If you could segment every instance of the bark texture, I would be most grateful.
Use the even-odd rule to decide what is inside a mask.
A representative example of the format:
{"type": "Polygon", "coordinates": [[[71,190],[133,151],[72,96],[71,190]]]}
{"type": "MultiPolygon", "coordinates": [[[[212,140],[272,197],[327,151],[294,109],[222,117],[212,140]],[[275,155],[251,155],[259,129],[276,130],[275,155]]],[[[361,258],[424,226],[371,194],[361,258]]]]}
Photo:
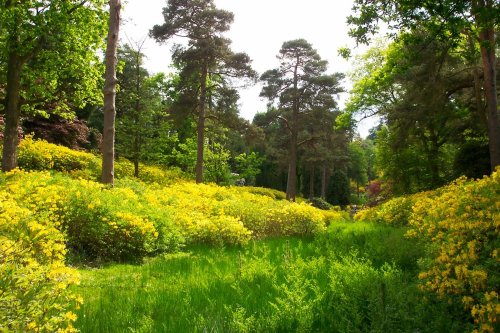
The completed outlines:
{"type": "Polygon", "coordinates": [[[110,0],[109,26],[105,59],[106,66],[105,75],[104,98],[104,120],[102,150],[103,155],[102,168],[102,176],[101,181],[105,184],[113,184],[114,182],[115,128],[116,107],[115,103],[117,78],[116,79],[117,56],[117,52],[120,24],[121,0],[110,0]]]}

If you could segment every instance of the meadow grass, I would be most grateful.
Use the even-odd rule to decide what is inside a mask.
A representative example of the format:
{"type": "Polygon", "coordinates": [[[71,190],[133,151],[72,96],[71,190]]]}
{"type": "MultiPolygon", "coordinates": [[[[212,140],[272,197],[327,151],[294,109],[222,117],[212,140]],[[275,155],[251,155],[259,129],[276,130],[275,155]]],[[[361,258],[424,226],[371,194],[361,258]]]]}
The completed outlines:
{"type": "Polygon", "coordinates": [[[405,239],[403,229],[364,223],[338,223],[330,226],[327,232],[314,238],[281,238],[253,241],[242,247],[193,247],[182,253],[164,255],[150,259],[140,265],[113,265],[98,269],[80,269],[83,283],[75,289],[85,300],[79,311],[76,326],[83,332],[334,332],[462,332],[464,327],[454,323],[453,315],[448,305],[420,292],[417,287],[417,261],[423,250],[415,241],[405,239]]]}

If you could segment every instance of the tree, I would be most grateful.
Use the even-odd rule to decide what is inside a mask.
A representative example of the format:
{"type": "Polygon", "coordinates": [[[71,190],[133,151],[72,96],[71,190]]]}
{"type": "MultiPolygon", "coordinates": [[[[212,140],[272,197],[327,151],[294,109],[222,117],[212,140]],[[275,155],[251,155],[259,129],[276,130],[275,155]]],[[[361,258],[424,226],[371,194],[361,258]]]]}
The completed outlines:
{"type": "Polygon", "coordinates": [[[261,171],[261,165],[264,159],[259,154],[255,152],[248,153],[250,154],[244,153],[240,154],[234,158],[236,165],[236,170],[239,174],[239,176],[245,179],[245,184],[247,185],[254,186],[255,184],[256,177],[261,171]]]}
{"type": "Polygon", "coordinates": [[[74,107],[83,106],[88,102],[98,98],[98,88],[101,72],[97,51],[102,45],[101,38],[105,28],[103,0],[85,0],[19,1],[1,0],[0,5],[0,88],[0,98],[5,114],[5,127],[2,162],[2,171],[9,171],[17,166],[18,125],[22,113],[40,113],[45,115],[49,113],[68,114],[74,107]]]}
{"type": "MultiPolygon", "coordinates": [[[[117,153],[131,160],[134,165],[134,176],[139,177],[139,162],[144,161],[154,139],[164,134],[168,135],[169,128],[165,119],[166,102],[169,98],[167,90],[171,84],[163,73],[151,76],[143,66],[143,55],[141,51],[142,46],[137,44],[135,49],[128,44],[118,49],[118,60],[123,64],[123,68],[117,75],[119,86],[117,94],[117,110],[116,119],[117,123],[116,136],[116,149],[117,153]],[[164,130],[168,133],[160,133],[164,130]]],[[[163,144],[168,143],[164,139],[163,144]]],[[[154,150],[161,151],[155,148],[154,150]]]]}
{"type": "Polygon", "coordinates": [[[103,155],[102,166],[102,183],[107,184],[114,184],[114,178],[115,134],[115,125],[116,107],[115,103],[117,79],[116,77],[117,57],[118,42],[120,25],[121,0],[110,0],[109,17],[109,23],[107,45],[105,56],[106,69],[105,74],[104,97],[104,106],[103,110],[104,114],[103,137],[102,150],[103,155]]]}
{"type": "Polygon", "coordinates": [[[233,20],[233,13],[215,8],[214,0],[169,0],[163,11],[165,21],[164,25],[155,25],[151,31],[151,35],[159,42],[163,42],[175,36],[188,39],[188,48],[176,45],[173,57],[176,62],[181,68],[181,77],[193,87],[190,91],[190,97],[196,98],[197,120],[197,146],[196,183],[203,183],[203,169],[205,138],[206,107],[209,100],[210,91],[220,83],[226,83],[227,78],[254,78],[257,74],[251,69],[248,55],[241,53],[234,53],[230,48],[231,41],[223,37],[222,33],[228,31],[233,20]]]}
{"type": "Polygon", "coordinates": [[[480,140],[487,136],[487,129],[483,128],[480,120],[481,108],[475,101],[475,82],[468,60],[456,51],[468,43],[466,38],[462,38],[462,44],[457,46],[456,42],[434,39],[426,27],[399,34],[398,41],[392,43],[385,49],[371,49],[361,59],[357,77],[347,108],[352,111],[367,114],[379,114],[385,127],[377,141],[378,165],[385,179],[394,181],[396,194],[406,193],[438,187],[455,176],[451,162],[457,150],[472,138],[480,140]]]}
{"type": "Polygon", "coordinates": [[[358,42],[367,42],[370,35],[376,32],[378,28],[378,20],[386,22],[393,31],[406,30],[411,30],[419,26],[425,26],[431,33],[433,38],[458,44],[464,32],[474,37],[479,44],[483,67],[483,86],[487,109],[487,119],[490,157],[492,171],[500,164],[500,123],[497,98],[496,75],[496,51],[495,28],[500,20],[500,3],[495,0],[457,0],[433,1],[404,0],[378,0],[374,1],[356,0],[354,7],[355,14],[349,17],[348,21],[353,27],[350,33],[358,42]]]}
{"type": "Polygon", "coordinates": [[[358,140],[349,143],[349,163],[347,171],[347,174],[350,179],[356,182],[357,195],[359,199],[360,192],[359,189],[361,185],[365,185],[368,181],[368,177],[367,170],[368,166],[367,159],[365,152],[362,146],[362,142],[358,140]]]}
{"type": "Polygon", "coordinates": [[[276,118],[283,122],[289,134],[287,195],[287,199],[294,200],[297,193],[297,173],[298,147],[306,141],[299,142],[299,135],[303,128],[302,123],[304,116],[318,109],[330,109],[335,106],[334,95],[343,91],[339,84],[344,75],[338,73],[331,75],[326,75],[327,61],[321,59],[316,50],[304,38],[285,42],[279,52],[280,68],[269,70],[262,74],[261,80],[265,83],[260,96],[268,98],[271,105],[276,105],[276,118]]]}

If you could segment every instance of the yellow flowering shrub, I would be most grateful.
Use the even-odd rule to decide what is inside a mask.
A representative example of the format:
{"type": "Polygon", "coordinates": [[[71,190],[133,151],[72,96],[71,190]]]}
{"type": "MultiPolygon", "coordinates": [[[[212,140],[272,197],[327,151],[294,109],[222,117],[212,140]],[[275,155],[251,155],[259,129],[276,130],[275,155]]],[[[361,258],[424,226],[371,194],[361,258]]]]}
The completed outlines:
{"type": "MultiPolygon", "coordinates": [[[[157,195],[152,195],[160,200],[158,204],[171,207],[180,225],[186,224],[181,221],[191,221],[193,217],[187,217],[197,213],[212,219],[222,216],[236,218],[247,229],[251,231],[254,237],[260,237],[282,235],[306,235],[318,233],[325,229],[325,223],[337,218],[340,220],[345,218],[342,213],[333,211],[324,211],[317,209],[306,203],[294,203],[284,200],[278,201],[267,195],[252,194],[252,190],[239,187],[222,187],[212,184],[197,184],[186,182],[182,182],[156,191],[157,195]]],[[[192,238],[187,233],[186,238],[192,238]]],[[[246,236],[241,240],[246,241],[246,236]]],[[[192,230],[187,228],[183,229],[192,230]]]]}
{"type": "Polygon", "coordinates": [[[499,300],[500,262],[500,168],[490,176],[476,181],[467,181],[464,177],[439,190],[437,194],[420,198],[415,204],[410,219],[411,230],[407,233],[409,237],[417,237],[427,240],[431,246],[430,258],[424,262],[423,269],[419,276],[422,281],[422,288],[435,292],[441,297],[462,303],[465,309],[470,311],[476,325],[476,332],[497,332],[500,328],[500,304],[499,300]]]}
{"type": "Polygon", "coordinates": [[[284,192],[273,189],[260,187],[239,187],[240,191],[244,191],[249,193],[267,196],[273,199],[281,200],[285,200],[286,199],[286,195],[284,192]]]}
{"type": "MultiPolygon", "coordinates": [[[[49,143],[44,140],[34,140],[31,136],[27,136],[19,143],[18,156],[18,164],[21,169],[26,170],[54,170],[64,172],[69,174],[76,179],[81,178],[89,180],[96,180],[100,179],[101,171],[102,158],[93,154],[81,151],[76,151],[66,147],[49,143]]],[[[160,167],[144,165],[140,164],[140,168],[139,179],[148,183],[157,183],[163,185],[169,185],[181,179],[185,179],[186,175],[178,169],[174,169],[168,170],[160,167]]],[[[117,179],[134,176],[134,167],[133,163],[123,158],[119,158],[115,163],[115,176],[117,179]]]]}
{"type": "Polygon", "coordinates": [[[33,211],[18,205],[12,195],[2,190],[0,194],[0,332],[75,332],[72,323],[76,320],[76,316],[69,309],[82,303],[81,299],[68,290],[69,286],[79,283],[79,276],[76,270],[66,267],[64,263],[66,251],[63,234],[55,227],[54,222],[49,220],[33,211]]]}
{"type": "Polygon", "coordinates": [[[133,191],[117,188],[109,189],[98,183],[81,179],[76,180],[60,175],[54,176],[47,172],[23,172],[18,170],[2,175],[5,188],[21,206],[28,209],[52,223],[56,227],[65,232],[69,249],[87,259],[118,260],[139,258],[153,251],[155,242],[158,234],[153,224],[147,217],[132,213],[137,206],[137,196],[133,191]]]}
{"type": "Polygon", "coordinates": [[[354,220],[359,221],[373,221],[373,222],[377,221],[378,217],[378,207],[368,207],[358,211],[354,216],[354,220]]]}
{"type": "Polygon", "coordinates": [[[309,235],[316,234],[326,229],[325,222],[325,215],[319,210],[305,203],[295,204],[297,203],[291,203],[269,210],[266,215],[266,235],[309,235]]]}
{"type": "Polygon", "coordinates": [[[377,213],[377,220],[390,225],[398,226],[407,225],[412,209],[414,201],[412,197],[404,197],[400,197],[394,198],[381,205],[377,213]]]}
{"type": "Polygon", "coordinates": [[[354,219],[358,221],[369,221],[396,226],[407,226],[412,212],[412,208],[416,202],[422,198],[437,196],[440,190],[423,192],[411,195],[398,197],[393,198],[377,206],[363,209],[359,211],[355,214],[354,219]]]}
{"type": "Polygon", "coordinates": [[[348,212],[337,208],[338,207],[334,207],[333,209],[326,210],[322,210],[321,212],[324,217],[326,225],[328,225],[335,222],[346,222],[351,221],[351,218],[348,212]]]}
{"type": "Polygon", "coordinates": [[[31,170],[47,170],[51,169],[59,171],[64,171],[68,172],[74,170],[80,170],[94,168],[98,165],[99,160],[95,155],[70,149],[66,147],[51,144],[43,140],[34,140],[31,136],[27,136],[19,143],[18,154],[18,164],[22,169],[31,170]]]}

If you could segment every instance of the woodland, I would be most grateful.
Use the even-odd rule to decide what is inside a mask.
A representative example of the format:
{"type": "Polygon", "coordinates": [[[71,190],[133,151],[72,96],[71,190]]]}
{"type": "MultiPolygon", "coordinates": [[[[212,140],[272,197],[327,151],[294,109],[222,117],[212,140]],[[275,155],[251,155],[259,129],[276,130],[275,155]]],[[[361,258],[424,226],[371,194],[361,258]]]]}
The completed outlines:
{"type": "Polygon", "coordinates": [[[227,34],[236,17],[210,0],[166,0],[163,10],[164,23],[150,26],[149,37],[160,43],[172,42],[172,73],[150,73],[146,68],[143,44],[120,40],[122,0],[0,0],[0,134],[2,159],[0,177],[0,332],[500,332],[500,125],[498,101],[500,4],[495,0],[355,0],[347,21],[353,41],[368,46],[361,56],[344,47],[337,51],[354,65],[349,73],[329,72],[328,64],[309,41],[300,38],[284,41],[273,50],[280,65],[258,74],[248,54],[234,50],[227,34]],[[267,106],[250,121],[241,117],[239,88],[260,83],[267,106]],[[357,122],[370,117],[378,122],[363,139],[357,132],[357,122]],[[346,103],[338,103],[341,93],[350,93],[346,103]],[[354,84],[347,90],[346,78],[354,84]]]}

